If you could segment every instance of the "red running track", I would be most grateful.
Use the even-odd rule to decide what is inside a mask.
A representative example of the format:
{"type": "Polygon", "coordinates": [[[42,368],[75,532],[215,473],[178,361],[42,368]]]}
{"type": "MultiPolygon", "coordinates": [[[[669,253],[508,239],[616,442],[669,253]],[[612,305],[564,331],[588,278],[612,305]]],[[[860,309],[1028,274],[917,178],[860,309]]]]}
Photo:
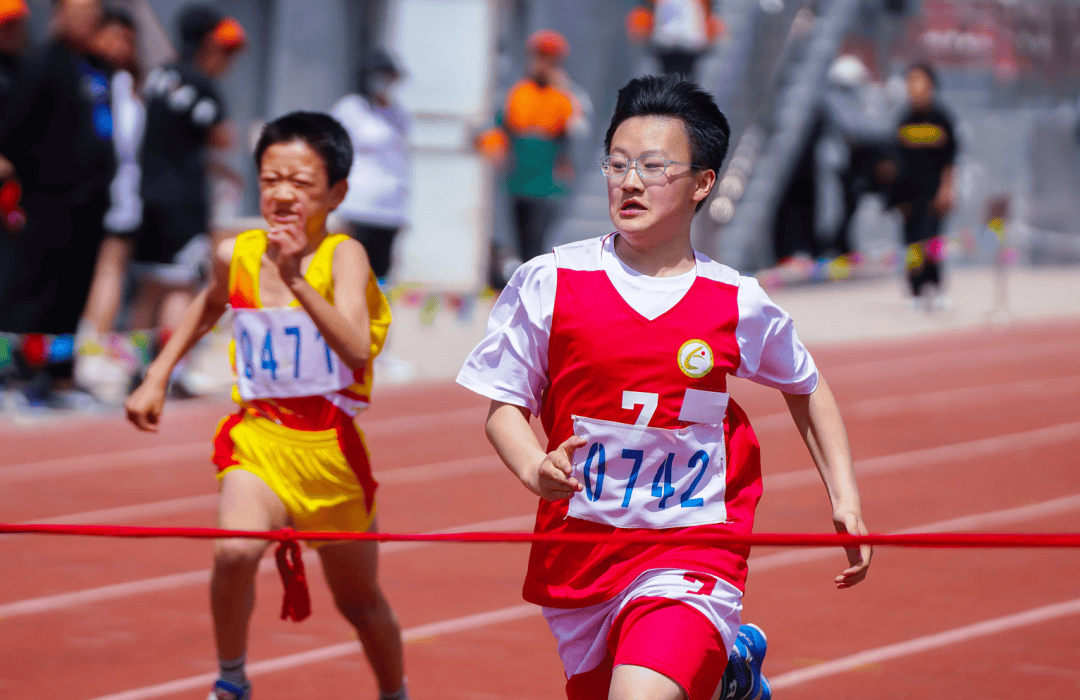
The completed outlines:
{"type": "MultiPolygon", "coordinates": [[[[760,549],[753,555],[743,618],[759,623],[771,637],[766,667],[778,700],[894,698],[1053,699],[1080,697],[1080,552],[1073,550],[910,550],[878,548],[868,581],[849,591],[835,591],[830,581],[845,566],[840,551],[760,549]]],[[[1080,326],[1064,323],[959,333],[917,340],[812,348],[846,415],[868,525],[879,532],[974,531],[1080,531],[1080,326]]],[[[215,667],[206,594],[210,546],[206,541],[128,541],[21,535],[0,538],[0,554],[8,565],[0,596],[0,697],[13,699],[204,698],[215,667]]],[[[393,543],[384,547],[380,577],[406,631],[408,676],[413,696],[422,699],[559,698],[564,683],[552,640],[536,610],[519,599],[527,551],[525,545],[393,543]]],[[[0,432],[0,519],[7,521],[105,522],[130,525],[213,526],[215,484],[208,439],[227,402],[205,401],[169,405],[160,435],[140,435],[117,418],[0,432]]],[[[484,401],[451,384],[381,391],[363,421],[380,481],[380,523],[385,530],[529,529],[535,500],[499,465],[483,435],[484,401]]],[[[309,557],[314,615],[301,624],[279,621],[280,584],[269,558],[261,575],[249,657],[259,700],[376,696],[375,685],[346,624],[336,615],[315,562],[309,557]]],[[[758,532],[820,532],[829,530],[827,498],[777,392],[739,381],[730,390],[747,410],[762,442],[766,486],[758,517],[758,532]]]]}

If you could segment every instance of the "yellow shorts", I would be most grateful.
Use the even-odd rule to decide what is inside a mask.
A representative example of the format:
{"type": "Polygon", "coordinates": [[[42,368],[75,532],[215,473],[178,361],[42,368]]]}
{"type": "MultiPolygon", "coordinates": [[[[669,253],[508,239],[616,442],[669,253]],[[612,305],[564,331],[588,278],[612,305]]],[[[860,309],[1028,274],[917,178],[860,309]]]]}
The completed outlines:
{"type": "Polygon", "coordinates": [[[218,479],[233,470],[240,469],[254,474],[264,481],[282,501],[297,531],[366,532],[371,526],[375,516],[374,492],[377,485],[371,474],[368,452],[359,428],[352,423],[334,429],[315,431],[302,431],[280,426],[268,419],[241,412],[222,419],[215,434],[213,460],[218,467],[218,479]]]}

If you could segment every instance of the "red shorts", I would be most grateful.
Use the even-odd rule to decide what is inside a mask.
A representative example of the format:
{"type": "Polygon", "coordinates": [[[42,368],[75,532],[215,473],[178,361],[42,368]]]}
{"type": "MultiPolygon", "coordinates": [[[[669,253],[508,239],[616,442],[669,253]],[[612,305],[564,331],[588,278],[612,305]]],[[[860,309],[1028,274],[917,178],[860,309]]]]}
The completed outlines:
{"type": "Polygon", "coordinates": [[[569,700],[606,700],[615,666],[634,665],[651,669],[671,679],[681,687],[689,700],[710,700],[720,683],[734,638],[738,631],[741,595],[737,589],[711,576],[704,580],[716,581],[715,585],[702,585],[702,578],[695,578],[691,584],[679,583],[686,577],[699,577],[703,575],[672,571],[651,571],[614,601],[578,610],[545,609],[545,615],[560,644],[560,651],[569,679],[565,687],[569,700]]]}

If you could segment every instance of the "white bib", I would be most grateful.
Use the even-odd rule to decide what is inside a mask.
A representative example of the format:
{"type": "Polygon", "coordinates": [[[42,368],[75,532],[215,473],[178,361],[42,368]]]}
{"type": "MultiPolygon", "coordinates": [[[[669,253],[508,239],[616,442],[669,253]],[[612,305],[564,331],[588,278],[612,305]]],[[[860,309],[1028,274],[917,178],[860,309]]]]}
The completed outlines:
{"type": "Polygon", "coordinates": [[[634,425],[574,416],[574,434],[588,440],[587,444],[575,451],[572,474],[586,487],[570,499],[569,516],[622,528],[660,529],[726,522],[726,451],[722,424],[698,423],[676,430],[634,425]]]}
{"type": "Polygon", "coordinates": [[[266,398],[285,398],[319,395],[335,392],[356,383],[352,372],[329,347],[306,311],[297,307],[255,309],[235,309],[233,315],[237,383],[241,397],[246,400],[266,398]]]}

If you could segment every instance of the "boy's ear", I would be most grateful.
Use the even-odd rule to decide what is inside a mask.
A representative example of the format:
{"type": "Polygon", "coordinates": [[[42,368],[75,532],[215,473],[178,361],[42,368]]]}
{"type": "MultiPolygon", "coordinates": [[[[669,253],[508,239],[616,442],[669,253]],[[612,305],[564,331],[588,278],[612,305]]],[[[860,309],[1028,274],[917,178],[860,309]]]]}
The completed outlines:
{"type": "Polygon", "coordinates": [[[343,201],[348,191],[348,183],[347,178],[343,178],[332,186],[330,189],[330,199],[331,209],[336,209],[343,201]]]}
{"type": "Polygon", "coordinates": [[[716,183],[716,171],[709,169],[699,171],[695,183],[695,189],[691,197],[692,201],[696,204],[704,200],[710,193],[716,183]]]}

